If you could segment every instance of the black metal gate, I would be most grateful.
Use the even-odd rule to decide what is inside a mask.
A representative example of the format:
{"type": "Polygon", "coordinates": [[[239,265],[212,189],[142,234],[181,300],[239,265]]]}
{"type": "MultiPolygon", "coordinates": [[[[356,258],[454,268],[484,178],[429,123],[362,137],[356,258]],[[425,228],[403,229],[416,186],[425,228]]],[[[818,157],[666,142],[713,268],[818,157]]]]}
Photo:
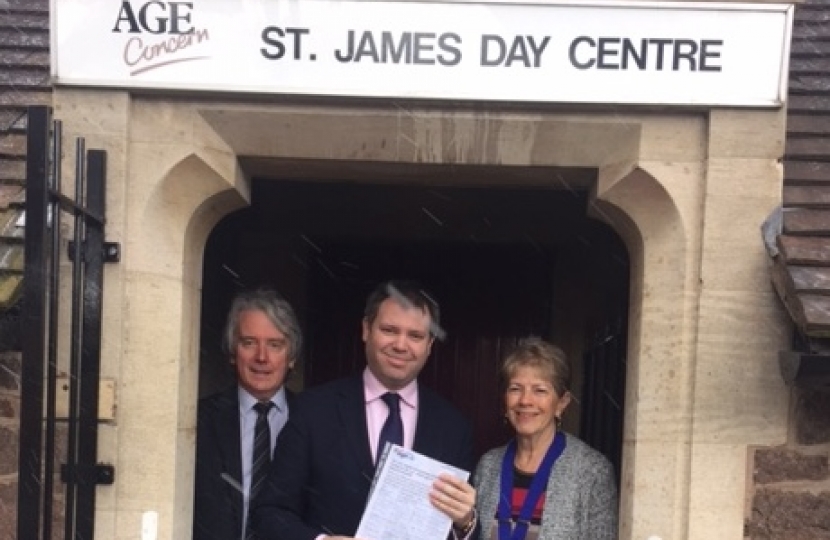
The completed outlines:
{"type": "Polygon", "coordinates": [[[61,191],[61,122],[51,119],[51,108],[34,106],[28,110],[25,222],[25,261],[23,287],[21,403],[17,540],[91,540],[94,536],[95,485],[114,482],[114,468],[97,463],[97,443],[103,274],[103,263],[118,260],[119,246],[106,243],[104,239],[106,156],[103,150],[86,150],[83,138],[75,140],[74,198],[66,197],[61,191]],[[67,260],[71,262],[71,299],[69,324],[59,321],[60,265],[67,260]],[[65,373],[68,387],[67,414],[57,418],[58,380],[65,373]],[[68,358],[68,369],[58,369],[58,332],[67,332],[70,349],[63,357],[68,358]]]}
{"type": "Polygon", "coordinates": [[[623,424],[625,389],[627,346],[626,347],[627,318],[624,314],[608,317],[606,324],[589,337],[583,358],[585,374],[583,393],[583,415],[581,421],[581,434],[583,439],[607,456],[614,466],[619,486],[622,460],[623,424]]]}

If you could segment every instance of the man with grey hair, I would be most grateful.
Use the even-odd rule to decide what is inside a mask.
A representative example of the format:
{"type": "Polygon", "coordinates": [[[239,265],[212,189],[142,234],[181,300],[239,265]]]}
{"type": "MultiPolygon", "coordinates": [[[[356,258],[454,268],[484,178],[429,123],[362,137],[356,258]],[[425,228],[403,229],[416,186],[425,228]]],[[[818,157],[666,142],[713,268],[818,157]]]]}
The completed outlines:
{"type": "Polygon", "coordinates": [[[237,384],[222,392],[200,400],[198,412],[193,540],[246,540],[251,538],[248,516],[250,502],[261,487],[268,469],[277,435],[288,419],[288,408],[293,398],[283,385],[299,355],[302,345],[302,334],[294,311],[288,302],[272,289],[260,289],[239,293],[232,302],[223,336],[223,347],[236,374],[237,384]]]}

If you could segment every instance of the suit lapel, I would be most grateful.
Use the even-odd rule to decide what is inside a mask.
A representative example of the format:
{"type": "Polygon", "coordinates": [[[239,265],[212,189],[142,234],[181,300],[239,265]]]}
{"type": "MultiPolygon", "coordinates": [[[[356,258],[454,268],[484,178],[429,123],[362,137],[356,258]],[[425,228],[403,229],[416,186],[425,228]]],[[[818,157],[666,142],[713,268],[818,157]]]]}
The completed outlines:
{"type": "Polygon", "coordinates": [[[339,413],[349,446],[356,457],[360,470],[371,473],[375,470],[368,441],[368,432],[366,416],[365,400],[362,377],[354,377],[347,382],[342,389],[339,396],[339,413]]]}
{"type": "Polygon", "coordinates": [[[241,528],[241,516],[244,502],[241,488],[242,484],[242,468],[240,444],[240,425],[238,391],[235,386],[223,395],[216,426],[222,455],[224,456],[224,467],[227,473],[238,485],[233,485],[229,482],[228,488],[232,494],[233,506],[232,510],[239,521],[241,528]]]}
{"type": "Polygon", "coordinates": [[[437,411],[431,395],[420,383],[418,386],[418,398],[419,402],[416,426],[415,437],[413,443],[413,450],[422,454],[439,459],[442,457],[440,450],[440,446],[442,438],[441,433],[441,427],[443,423],[437,411]]]}

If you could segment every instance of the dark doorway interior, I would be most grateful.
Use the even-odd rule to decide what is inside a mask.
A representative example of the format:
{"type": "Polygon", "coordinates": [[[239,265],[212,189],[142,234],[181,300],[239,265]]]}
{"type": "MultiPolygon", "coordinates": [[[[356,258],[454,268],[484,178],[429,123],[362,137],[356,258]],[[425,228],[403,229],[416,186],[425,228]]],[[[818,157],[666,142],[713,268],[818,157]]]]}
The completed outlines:
{"type": "MultiPolygon", "coordinates": [[[[597,328],[627,305],[628,261],[619,239],[608,227],[585,216],[588,190],[539,187],[455,187],[322,181],[262,180],[254,181],[251,207],[228,216],[214,229],[205,250],[200,387],[203,396],[231,381],[226,361],[219,352],[219,336],[230,299],[238,288],[270,285],[281,291],[298,310],[308,341],[302,367],[290,383],[295,387],[312,385],[361,370],[365,366],[359,328],[365,296],[376,283],[390,277],[418,279],[435,294],[442,306],[442,325],[448,338],[437,344],[420,380],[458,405],[475,422],[478,452],[504,442],[510,434],[503,424],[498,368],[505,354],[522,335],[540,335],[560,343],[570,355],[575,368],[575,395],[583,394],[582,357],[597,328]]],[[[574,407],[566,426],[571,431],[580,432],[581,403],[574,407]]]]}

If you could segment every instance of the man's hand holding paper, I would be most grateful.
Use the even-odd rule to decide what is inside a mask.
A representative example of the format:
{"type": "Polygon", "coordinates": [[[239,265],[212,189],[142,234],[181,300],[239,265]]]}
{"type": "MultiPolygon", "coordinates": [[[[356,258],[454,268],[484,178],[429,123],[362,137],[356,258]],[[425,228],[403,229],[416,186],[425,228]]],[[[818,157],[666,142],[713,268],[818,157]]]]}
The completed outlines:
{"type": "Polygon", "coordinates": [[[379,465],[371,495],[355,536],[367,540],[417,540],[446,538],[453,523],[462,528],[471,518],[475,491],[466,481],[470,473],[396,445],[392,445],[379,465]]]}

